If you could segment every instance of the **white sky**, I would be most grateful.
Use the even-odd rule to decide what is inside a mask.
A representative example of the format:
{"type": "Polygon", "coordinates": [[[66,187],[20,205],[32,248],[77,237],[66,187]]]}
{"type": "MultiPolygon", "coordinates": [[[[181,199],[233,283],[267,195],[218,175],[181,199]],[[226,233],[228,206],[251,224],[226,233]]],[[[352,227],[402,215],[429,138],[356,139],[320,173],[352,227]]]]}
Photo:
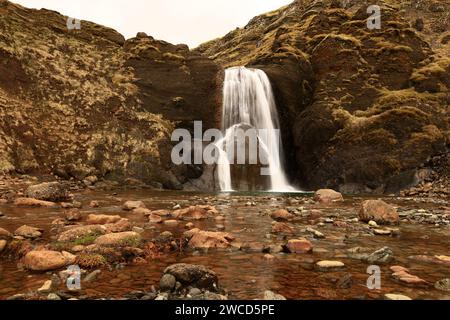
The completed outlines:
{"type": "Polygon", "coordinates": [[[203,42],[222,36],[237,27],[245,26],[250,19],[259,14],[276,9],[292,2],[292,0],[11,0],[29,8],[45,8],[57,11],[71,17],[90,21],[114,28],[127,38],[135,36],[137,32],[142,31],[155,38],[164,40],[176,44],[183,43],[187,44],[192,48],[203,42]]]}

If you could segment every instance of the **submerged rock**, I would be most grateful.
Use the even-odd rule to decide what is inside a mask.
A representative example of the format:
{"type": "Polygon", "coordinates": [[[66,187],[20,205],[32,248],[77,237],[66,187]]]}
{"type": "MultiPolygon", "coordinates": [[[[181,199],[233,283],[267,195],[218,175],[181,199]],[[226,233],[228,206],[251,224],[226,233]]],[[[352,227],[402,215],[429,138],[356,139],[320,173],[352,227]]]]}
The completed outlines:
{"type": "Polygon", "coordinates": [[[49,207],[47,208],[55,207],[58,205],[57,204],[53,202],[45,201],[32,198],[18,198],[14,200],[14,205],[19,206],[39,207],[49,207]]]}
{"type": "Polygon", "coordinates": [[[402,283],[410,286],[427,287],[430,285],[428,282],[422,279],[417,276],[410,274],[408,269],[400,266],[393,266],[389,269],[393,272],[392,277],[402,283]]]}
{"type": "Polygon", "coordinates": [[[87,218],[86,223],[91,224],[89,225],[106,224],[110,224],[115,223],[121,220],[122,218],[118,215],[108,215],[94,214],[90,214],[87,218]]]}
{"type": "Polygon", "coordinates": [[[223,232],[201,231],[193,229],[194,230],[187,231],[193,234],[189,242],[189,246],[193,248],[201,249],[216,248],[228,248],[235,239],[231,234],[223,232]]]}
{"type": "Polygon", "coordinates": [[[294,233],[294,228],[290,225],[286,223],[280,222],[273,222],[272,225],[272,233],[281,233],[290,234],[294,233]]]}

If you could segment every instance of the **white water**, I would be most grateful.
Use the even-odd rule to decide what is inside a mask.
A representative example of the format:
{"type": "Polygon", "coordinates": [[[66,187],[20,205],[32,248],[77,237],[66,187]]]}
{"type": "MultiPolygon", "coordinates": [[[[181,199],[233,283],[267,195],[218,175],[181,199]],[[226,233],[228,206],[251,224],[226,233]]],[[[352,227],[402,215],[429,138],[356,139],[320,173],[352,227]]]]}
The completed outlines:
{"type": "Polygon", "coordinates": [[[222,129],[224,134],[224,138],[216,144],[220,150],[218,169],[218,175],[221,191],[233,191],[230,160],[225,146],[235,139],[236,130],[241,128],[266,129],[269,134],[258,134],[258,142],[268,161],[267,171],[270,178],[271,188],[266,191],[283,192],[290,192],[295,190],[288,182],[282,164],[282,145],[280,135],[271,134],[280,128],[277,110],[270,82],[267,76],[262,70],[254,69],[248,69],[244,67],[234,67],[226,70],[223,92],[222,129]]]}

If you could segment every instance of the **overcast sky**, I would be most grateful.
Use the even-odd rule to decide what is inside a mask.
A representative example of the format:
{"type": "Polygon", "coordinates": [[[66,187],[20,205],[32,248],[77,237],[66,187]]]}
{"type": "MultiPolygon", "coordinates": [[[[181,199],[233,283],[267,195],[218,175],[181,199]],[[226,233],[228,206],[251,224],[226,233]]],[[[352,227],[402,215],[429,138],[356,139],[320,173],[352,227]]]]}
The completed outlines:
{"type": "Polygon", "coordinates": [[[12,0],[12,1],[31,8],[45,8],[54,10],[71,17],[92,21],[116,29],[127,38],[135,36],[137,32],[142,31],[156,38],[168,41],[175,44],[182,43],[188,44],[192,48],[203,42],[222,36],[235,28],[244,26],[250,19],[259,14],[276,9],[293,1],[291,0],[12,0]]]}

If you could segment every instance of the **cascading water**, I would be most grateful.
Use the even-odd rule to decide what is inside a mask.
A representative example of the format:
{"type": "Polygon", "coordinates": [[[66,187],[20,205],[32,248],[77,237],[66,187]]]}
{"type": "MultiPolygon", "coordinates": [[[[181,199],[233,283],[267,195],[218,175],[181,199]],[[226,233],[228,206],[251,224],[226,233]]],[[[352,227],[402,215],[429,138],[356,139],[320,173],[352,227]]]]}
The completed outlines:
{"type": "Polygon", "coordinates": [[[221,191],[233,191],[233,185],[238,191],[243,190],[240,186],[243,182],[247,189],[264,188],[260,191],[290,192],[295,190],[287,181],[282,164],[282,145],[279,133],[279,123],[277,110],[270,82],[266,74],[261,70],[241,67],[226,69],[223,93],[222,128],[224,138],[216,144],[219,149],[219,162],[217,172],[221,191]],[[264,154],[266,158],[266,183],[262,186],[256,184],[255,172],[250,171],[249,166],[240,166],[237,170],[247,170],[244,178],[239,181],[234,181],[232,162],[234,153],[230,156],[229,146],[235,140],[238,130],[247,130],[253,128],[257,136],[257,142],[259,146],[259,152],[264,154]]]}

